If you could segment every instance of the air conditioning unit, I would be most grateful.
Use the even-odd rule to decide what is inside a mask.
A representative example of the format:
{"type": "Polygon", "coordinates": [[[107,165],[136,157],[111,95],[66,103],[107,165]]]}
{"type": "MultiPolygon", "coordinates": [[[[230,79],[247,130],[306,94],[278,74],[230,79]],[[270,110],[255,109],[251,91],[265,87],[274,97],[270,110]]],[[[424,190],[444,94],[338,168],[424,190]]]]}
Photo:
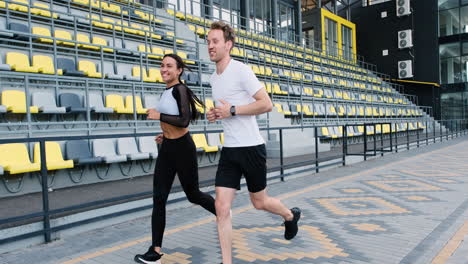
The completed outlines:
{"type": "Polygon", "coordinates": [[[404,30],[398,32],[398,48],[401,49],[413,47],[412,38],[412,30],[404,30]]]}
{"type": "Polygon", "coordinates": [[[398,17],[407,15],[411,14],[410,4],[410,0],[396,0],[396,12],[398,17]]]}
{"type": "Polygon", "coordinates": [[[412,64],[412,60],[406,60],[404,61],[398,61],[398,75],[399,79],[402,79],[409,78],[413,77],[412,64]]]}

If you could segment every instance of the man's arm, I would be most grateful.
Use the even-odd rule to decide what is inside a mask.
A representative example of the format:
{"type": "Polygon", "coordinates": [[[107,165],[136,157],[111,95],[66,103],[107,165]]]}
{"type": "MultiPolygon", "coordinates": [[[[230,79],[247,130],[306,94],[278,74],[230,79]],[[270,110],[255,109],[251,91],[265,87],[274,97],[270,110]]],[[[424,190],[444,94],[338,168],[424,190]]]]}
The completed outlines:
{"type": "MultiPolygon", "coordinates": [[[[264,88],[260,88],[253,96],[256,101],[247,105],[235,106],[236,111],[236,115],[259,115],[268,112],[272,111],[272,103],[270,98],[268,94],[264,88]]],[[[221,104],[215,108],[216,119],[221,119],[226,118],[231,116],[230,109],[232,105],[223,100],[219,100],[221,104]]]]}
{"type": "Polygon", "coordinates": [[[265,89],[266,88],[262,88],[256,92],[253,97],[256,101],[247,105],[239,106],[235,106],[236,110],[236,115],[259,115],[267,112],[271,112],[272,110],[272,102],[268,94],[265,89]]]}

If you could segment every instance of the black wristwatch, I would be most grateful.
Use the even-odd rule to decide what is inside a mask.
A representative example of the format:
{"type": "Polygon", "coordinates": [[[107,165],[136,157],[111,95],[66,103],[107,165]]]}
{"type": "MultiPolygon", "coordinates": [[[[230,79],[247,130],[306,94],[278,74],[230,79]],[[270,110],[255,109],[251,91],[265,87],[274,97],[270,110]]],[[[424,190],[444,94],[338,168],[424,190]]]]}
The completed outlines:
{"type": "Polygon", "coordinates": [[[234,105],[233,104],[230,108],[230,110],[231,116],[235,116],[236,114],[236,110],[234,105]]]}

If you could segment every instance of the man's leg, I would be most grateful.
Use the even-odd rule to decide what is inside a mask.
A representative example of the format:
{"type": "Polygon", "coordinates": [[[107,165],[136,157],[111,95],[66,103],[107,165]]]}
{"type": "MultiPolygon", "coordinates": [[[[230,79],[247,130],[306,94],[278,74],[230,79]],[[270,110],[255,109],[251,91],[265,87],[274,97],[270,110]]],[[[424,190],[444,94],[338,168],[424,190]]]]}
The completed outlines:
{"type": "Polygon", "coordinates": [[[218,233],[221,249],[223,264],[232,264],[232,221],[230,212],[233,199],[235,198],[236,189],[223,187],[216,187],[216,201],[215,201],[217,221],[218,233]]]}
{"type": "Polygon", "coordinates": [[[285,221],[291,221],[293,218],[293,214],[290,209],[287,208],[279,199],[272,197],[268,196],[265,188],[264,190],[254,193],[250,193],[250,198],[253,205],[257,210],[263,210],[283,217],[285,221]]]}
{"type": "Polygon", "coordinates": [[[266,154],[266,149],[264,144],[246,149],[246,153],[245,158],[241,161],[242,165],[242,169],[246,180],[252,203],[256,209],[270,212],[274,214],[281,215],[284,219],[285,232],[284,235],[285,239],[289,240],[295,237],[298,231],[298,224],[301,214],[301,210],[297,208],[288,209],[279,199],[268,196],[266,190],[267,183],[266,154]]]}

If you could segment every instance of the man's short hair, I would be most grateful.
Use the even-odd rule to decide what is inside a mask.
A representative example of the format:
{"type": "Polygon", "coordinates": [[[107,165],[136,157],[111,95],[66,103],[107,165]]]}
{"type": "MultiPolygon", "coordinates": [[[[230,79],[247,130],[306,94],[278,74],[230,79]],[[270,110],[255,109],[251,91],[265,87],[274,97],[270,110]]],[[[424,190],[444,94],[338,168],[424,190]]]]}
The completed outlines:
{"type": "Polygon", "coordinates": [[[235,33],[232,27],[230,27],[230,25],[222,21],[218,21],[213,23],[212,22],[210,29],[213,30],[221,30],[223,31],[223,35],[226,42],[228,41],[232,41],[234,48],[235,41],[235,37],[236,39],[235,33]]]}

